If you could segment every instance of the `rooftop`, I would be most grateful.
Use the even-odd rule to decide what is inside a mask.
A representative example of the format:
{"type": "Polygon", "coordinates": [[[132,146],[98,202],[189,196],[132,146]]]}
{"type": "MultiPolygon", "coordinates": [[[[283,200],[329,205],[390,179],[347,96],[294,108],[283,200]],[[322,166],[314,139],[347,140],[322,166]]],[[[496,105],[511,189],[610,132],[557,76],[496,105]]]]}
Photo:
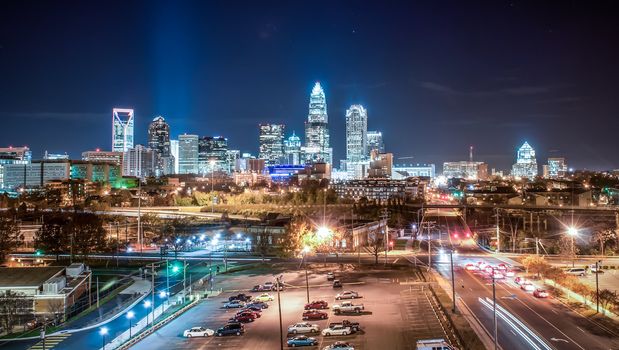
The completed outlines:
{"type": "Polygon", "coordinates": [[[0,288],[15,287],[37,287],[42,285],[46,281],[59,273],[65,269],[64,267],[57,266],[55,267],[24,267],[0,268],[0,288]]]}

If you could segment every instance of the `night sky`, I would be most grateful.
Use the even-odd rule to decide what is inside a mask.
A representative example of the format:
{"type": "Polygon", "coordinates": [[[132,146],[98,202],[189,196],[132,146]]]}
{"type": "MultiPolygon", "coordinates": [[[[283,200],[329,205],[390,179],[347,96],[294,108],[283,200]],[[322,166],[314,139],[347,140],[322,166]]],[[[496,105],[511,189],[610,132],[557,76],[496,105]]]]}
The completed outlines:
{"type": "Polygon", "coordinates": [[[508,169],[514,161],[516,149],[526,140],[536,149],[540,165],[550,156],[565,156],[572,168],[619,169],[616,135],[619,131],[619,6],[603,1],[373,1],[212,1],[34,1],[13,0],[0,3],[0,146],[29,145],[37,159],[45,152],[68,152],[77,159],[83,150],[111,148],[111,108],[128,107],[136,109],[136,141],[146,143],[147,125],[158,114],[169,120],[174,138],[182,132],[228,136],[230,147],[257,154],[259,122],[280,122],[302,137],[309,95],[315,80],[323,84],[327,97],[334,160],[345,157],[345,108],[359,102],[368,109],[370,130],[383,130],[387,150],[409,162],[435,162],[467,160],[469,144],[475,146],[475,158],[489,163],[490,168],[508,169]]]}

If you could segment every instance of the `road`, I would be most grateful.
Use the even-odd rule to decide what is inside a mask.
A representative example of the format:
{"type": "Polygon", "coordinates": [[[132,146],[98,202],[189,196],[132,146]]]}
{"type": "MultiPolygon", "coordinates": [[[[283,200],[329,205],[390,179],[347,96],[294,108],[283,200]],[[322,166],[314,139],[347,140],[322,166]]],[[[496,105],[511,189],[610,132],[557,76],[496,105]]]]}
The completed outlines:
{"type": "MultiPolygon", "coordinates": [[[[619,349],[619,339],[616,330],[606,329],[584,317],[554,299],[537,299],[530,293],[522,290],[510,278],[496,283],[496,302],[504,311],[498,313],[505,316],[505,320],[499,315],[497,344],[503,349],[578,349],[582,350],[599,349],[619,349]],[[513,315],[514,319],[510,318],[507,313],[513,315]]],[[[450,215],[437,215],[437,224],[441,233],[436,233],[437,251],[442,244],[445,248],[456,245],[458,254],[454,258],[456,289],[458,295],[493,338],[493,310],[486,302],[492,303],[492,281],[480,272],[468,271],[463,267],[468,263],[476,263],[481,260],[497,265],[503,261],[483,252],[461,234],[466,231],[461,217],[450,215]],[[456,232],[460,238],[455,239],[456,232]]],[[[438,254],[433,265],[439,273],[450,279],[451,275],[449,260],[449,256],[438,254]]]]}

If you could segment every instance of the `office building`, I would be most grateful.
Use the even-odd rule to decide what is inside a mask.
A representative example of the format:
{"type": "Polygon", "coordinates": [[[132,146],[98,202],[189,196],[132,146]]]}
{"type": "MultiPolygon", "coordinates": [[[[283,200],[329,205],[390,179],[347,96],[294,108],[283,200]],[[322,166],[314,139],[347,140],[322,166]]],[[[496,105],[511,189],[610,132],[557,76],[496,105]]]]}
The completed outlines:
{"type": "Polygon", "coordinates": [[[174,160],[174,174],[178,174],[179,172],[179,141],[177,140],[170,140],[170,152],[174,160]]]}
{"type": "Polygon", "coordinates": [[[68,154],[67,153],[61,154],[48,153],[48,151],[45,151],[43,158],[43,160],[68,160],[70,159],[68,154]]]}
{"type": "Polygon", "coordinates": [[[232,174],[235,170],[235,168],[237,160],[241,158],[241,155],[240,150],[228,150],[227,153],[228,165],[228,169],[226,172],[232,174]]]}
{"type": "Polygon", "coordinates": [[[485,162],[462,161],[457,162],[447,162],[443,163],[443,175],[447,178],[458,178],[470,180],[486,180],[488,176],[488,166],[485,162]]]}
{"type": "Polygon", "coordinates": [[[34,189],[43,188],[46,183],[53,180],[66,180],[70,179],[70,161],[63,160],[61,161],[36,161],[32,163],[22,164],[7,164],[3,165],[3,176],[2,189],[11,191],[18,189],[34,189]]]}
{"type": "Polygon", "coordinates": [[[435,178],[435,164],[395,164],[392,169],[392,179],[405,179],[411,177],[424,177],[435,178]]]}
{"type": "Polygon", "coordinates": [[[380,153],[376,150],[372,150],[370,162],[370,167],[368,173],[368,177],[373,178],[391,178],[393,165],[393,153],[380,153]]]}
{"type": "Polygon", "coordinates": [[[14,147],[10,146],[12,147],[0,148],[0,189],[4,189],[5,165],[14,164],[29,164],[32,158],[30,149],[27,147],[14,147]]]}
{"type": "Polygon", "coordinates": [[[155,165],[156,175],[159,176],[174,173],[174,159],[171,153],[170,134],[170,129],[169,125],[162,116],[157,116],[150,124],[148,130],[148,147],[155,152],[156,158],[156,167],[155,165]]]}
{"type": "Polygon", "coordinates": [[[123,159],[122,172],[123,176],[127,176],[136,177],[142,179],[149,177],[156,176],[156,155],[155,151],[147,147],[140,145],[136,145],[135,147],[128,150],[123,154],[123,159]]]}
{"type": "Polygon", "coordinates": [[[310,97],[308,119],[305,123],[305,149],[307,162],[324,162],[332,164],[332,149],[330,148],[327,107],[326,98],[323,89],[318,81],[313,88],[310,97]]]}
{"type": "Polygon", "coordinates": [[[512,170],[511,175],[515,177],[526,178],[531,179],[535,178],[538,174],[537,161],[536,163],[535,151],[526,141],[520,148],[517,152],[517,162],[512,166],[512,170]]]}
{"type": "Polygon", "coordinates": [[[368,122],[367,110],[361,105],[351,105],[349,109],[346,112],[346,162],[357,162],[366,160],[368,155],[367,146],[367,120],[368,122]]]}
{"type": "Polygon", "coordinates": [[[228,146],[226,137],[216,136],[206,136],[200,138],[198,144],[198,173],[203,176],[213,171],[220,172],[229,172],[228,157],[228,146]]]}
{"type": "Polygon", "coordinates": [[[367,134],[367,151],[368,157],[369,157],[372,150],[378,150],[379,153],[385,153],[385,147],[384,145],[382,132],[378,131],[368,131],[367,134]]]}
{"type": "Polygon", "coordinates": [[[544,177],[549,178],[564,178],[568,170],[568,167],[566,163],[565,158],[548,158],[548,162],[546,166],[544,166],[545,171],[544,172],[544,177]]]}
{"type": "Polygon", "coordinates": [[[82,160],[90,162],[104,162],[117,165],[122,165],[123,153],[124,152],[102,151],[98,149],[94,151],[86,151],[82,153],[82,160]]]}
{"type": "Polygon", "coordinates": [[[134,109],[113,108],[113,113],[112,146],[112,151],[119,152],[124,152],[134,147],[134,109]]]}
{"type": "Polygon", "coordinates": [[[278,165],[284,163],[284,132],[285,126],[282,124],[260,124],[259,127],[260,131],[259,136],[259,158],[264,159],[267,165],[278,165]]]}
{"type": "Polygon", "coordinates": [[[198,174],[199,141],[198,135],[182,134],[184,135],[179,135],[178,139],[179,147],[178,145],[179,165],[179,174],[198,174]]]}
{"type": "Polygon", "coordinates": [[[284,147],[285,163],[293,165],[300,165],[305,163],[302,151],[301,143],[301,139],[296,135],[293,130],[293,134],[284,141],[284,147]]]}

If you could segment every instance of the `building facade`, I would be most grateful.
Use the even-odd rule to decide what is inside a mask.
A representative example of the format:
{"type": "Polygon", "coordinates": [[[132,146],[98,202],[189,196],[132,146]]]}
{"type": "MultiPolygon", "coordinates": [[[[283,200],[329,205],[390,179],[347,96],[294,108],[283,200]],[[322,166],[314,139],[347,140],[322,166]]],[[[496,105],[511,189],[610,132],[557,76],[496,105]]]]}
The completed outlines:
{"type": "Polygon", "coordinates": [[[373,150],[371,155],[370,166],[368,173],[368,177],[373,178],[391,178],[393,165],[393,153],[380,153],[376,150],[373,150]]]}
{"type": "Polygon", "coordinates": [[[545,177],[550,178],[561,178],[565,177],[565,176],[568,171],[568,167],[565,158],[548,158],[547,167],[547,174],[544,174],[545,177]]]}
{"type": "Polygon", "coordinates": [[[330,147],[330,140],[328,126],[328,121],[327,106],[325,94],[321,85],[317,82],[313,88],[310,97],[308,119],[305,124],[305,144],[306,160],[310,162],[324,162],[332,164],[332,150],[330,147]]]}
{"type": "Polygon", "coordinates": [[[220,136],[206,136],[200,138],[198,144],[198,174],[205,175],[213,171],[220,172],[229,172],[228,157],[228,145],[227,138],[220,136]]]}
{"type": "Polygon", "coordinates": [[[123,176],[137,177],[142,179],[149,177],[156,176],[156,161],[157,159],[155,151],[147,147],[140,145],[136,145],[135,147],[128,150],[123,154],[123,163],[122,170],[123,176]]]}
{"type": "Polygon", "coordinates": [[[285,163],[284,150],[284,134],[285,126],[282,124],[260,124],[259,127],[260,131],[259,138],[259,158],[264,159],[268,165],[277,165],[285,163]]]}
{"type": "Polygon", "coordinates": [[[5,174],[5,166],[12,164],[30,164],[32,157],[30,149],[27,147],[7,147],[5,148],[0,148],[0,190],[5,188],[4,182],[5,174]]]}
{"type": "Polygon", "coordinates": [[[179,141],[177,140],[170,140],[170,152],[174,160],[174,174],[178,174],[179,172],[179,141]]]}
{"type": "Polygon", "coordinates": [[[297,165],[305,164],[304,159],[302,152],[301,139],[296,135],[293,130],[293,134],[284,141],[284,152],[285,160],[286,164],[297,165]]]}
{"type": "Polygon", "coordinates": [[[113,108],[112,148],[112,151],[119,152],[124,152],[134,147],[134,109],[113,108]]]}
{"type": "Polygon", "coordinates": [[[104,162],[118,165],[122,165],[123,153],[121,152],[106,151],[102,151],[98,150],[92,151],[86,151],[82,153],[82,160],[92,162],[104,162]]]}
{"type": "Polygon", "coordinates": [[[148,130],[148,146],[155,153],[156,157],[155,173],[158,176],[174,173],[174,159],[171,152],[170,133],[170,129],[169,125],[162,116],[157,116],[150,124],[148,130]]]}
{"type": "Polygon", "coordinates": [[[198,174],[199,141],[198,135],[182,134],[184,135],[179,135],[178,141],[179,143],[178,151],[179,159],[179,174],[198,174]]]}
{"type": "Polygon", "coordinates": [[[397,164],[393,166],[392,173],[392,179],[405,179],[411,177],[424,177],[435,178],[435,164],[397,164]]]}
{"type": "Polygon", "coordinates": [[[526,141],[520,148],[517,152],[517,162],[512,166],[512,170],[511,175],[515,177],[527,178],[531,179],[535,178],[538,174],[538,170],[536,158],[535,151],[526,141]]]}
{"type": "Polygon", "coordinates": [[[443,163],[443,175],[447,178],[459,178],[471,180],[486,180],[488,176],[488,165],[483,162],[460,161],[458,162],[447,162],[443,163]]]}
{"type": "Polygon", "coordinates": [[[346,162],[358,162],[366,160],[368,155],[367,146],[367,120],[368,122],[367,110],[361,105],[351,105],[349,109],[346,112],[346,162]]]}

